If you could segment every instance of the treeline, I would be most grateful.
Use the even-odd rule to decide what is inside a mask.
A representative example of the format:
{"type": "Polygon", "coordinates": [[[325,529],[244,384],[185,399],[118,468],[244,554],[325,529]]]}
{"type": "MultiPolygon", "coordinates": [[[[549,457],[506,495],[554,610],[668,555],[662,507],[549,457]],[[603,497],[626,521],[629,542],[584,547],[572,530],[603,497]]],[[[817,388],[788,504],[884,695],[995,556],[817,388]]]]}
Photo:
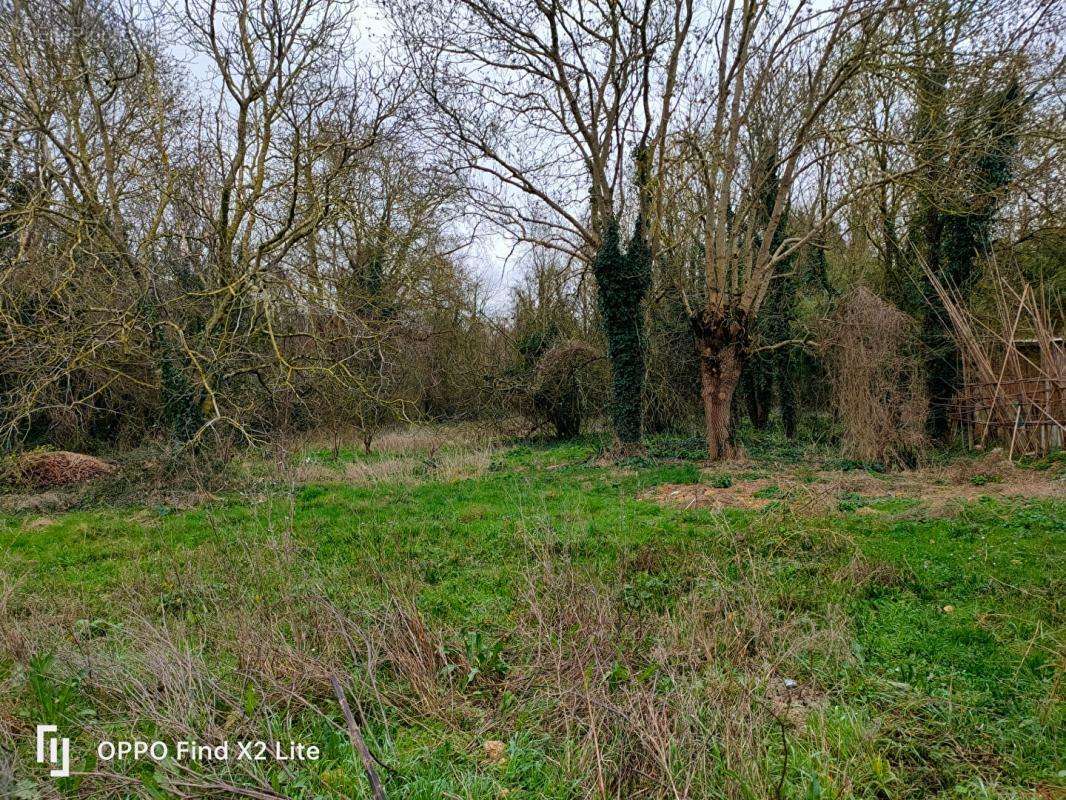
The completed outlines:
{"type": "Polygon", "coordinates": [[[929,399],[918,423],[935,439],[952,434],[947,412],[961,386],[961,352],[936,286],[947,285],[980,311],[986,275],[1018,274],[1037,287],[1060,325],[1066,254],[1063,226],[1061,9],[1053,3],[871,2],[844,0],[834,5],[690,0],[384,2],[374,42],[355,35],[367,7],[337,0],[191,0],[180,8],[118,0],[5,0],[0,25],[0,434],[5,449],[45,443],[70,448],[134,445],[149,436],[181,443],[256,442],[293,430],[335,425],[362,430],[367,448],[381,428],[410,419],[506,419],[521,430],[573,435],[591,418],[608,420],[623,449],[638,447],[646,432],[702,430],[712,459],[731,455],[738,414],[765,428],[775,411],[790,436],[807,413],[838,409],[830,391],[853,391],[835,370],[848,361],[825,348],[857,340],[855,293],[861,286],[882,304],[871,318],[902,320],[891,358],[915,358],[921,371],[881,370],[929,399]],[[525,274],[504,312],[485,281],[478,239],[507,237],[525,274]]]}

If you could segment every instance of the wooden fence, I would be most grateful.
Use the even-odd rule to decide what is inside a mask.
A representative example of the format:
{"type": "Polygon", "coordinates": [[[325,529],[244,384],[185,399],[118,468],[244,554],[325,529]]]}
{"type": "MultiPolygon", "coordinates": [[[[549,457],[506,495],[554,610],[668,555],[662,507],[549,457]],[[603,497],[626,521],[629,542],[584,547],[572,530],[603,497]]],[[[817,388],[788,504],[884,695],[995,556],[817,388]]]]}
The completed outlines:
{"type": "Polygon", "coordinates": [[[1029,377],[997,382],[967,383],[953,404],[952,415],[970,446],[996,443],[1010,448],[1010,456],[1018,454],[1044,454],[1062,448],[1066,429],[1066,381],[1043,377],[1029,377]]]}

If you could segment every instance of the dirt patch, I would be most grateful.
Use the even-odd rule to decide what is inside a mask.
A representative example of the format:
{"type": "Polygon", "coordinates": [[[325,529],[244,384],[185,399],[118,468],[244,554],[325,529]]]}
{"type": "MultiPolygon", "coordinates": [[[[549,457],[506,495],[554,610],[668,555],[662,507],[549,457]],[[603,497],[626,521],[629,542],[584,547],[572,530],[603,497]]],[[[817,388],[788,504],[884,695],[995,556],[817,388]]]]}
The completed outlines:
{"type": "Polygon", "coordinates": [[[47,517],[40,517],[28,521],[24,524],[24,528],[28,530],[38,530],[50,527],[57,523],[54,519],[47,517]]]}
{"type": "Polygon", "coordinates": [[[701,484],[666,484],[658,486],[645,495],[645,499],[653,499],[664,504],[680,506],[684,508],[701,508],[708,507],[718,509],[729,507],[751,509],[761,509],[773,502],[770,498],[754,496],[769,484],[768,480],[763,480],[738,482],[728,487],[714,487],[701,484]]]}
{"type": "Polygon", "coordinates": [[[972,501],[983,496],[1066,499],[1066,481],[1046,473],[1018,468],[1006,463],[985,463],[980,461],[947,469],[924,469],[897,473],[875,474],[854,471],[782,472],[766,478],[721,480],[724,471],[718,466],[705,478],[709,483],[659,485],[641,496],[663,504],[687,508],[723,508],[764,509],[774,504],[787,504],[795,511],[812,514],[844,510],[870,514],[880,513],[869,503],[890,500],[915,500],[927,511],[942,513],[961,503],[972,501]]]}
{"type": "Polygon", "coordinates": [[[775,716],[793,727],[802,728],[809,716],[824,709],[828,703],[825,693],[790,680],[784,680],[773,684],[768,693],[768,700],[775,716]]]}

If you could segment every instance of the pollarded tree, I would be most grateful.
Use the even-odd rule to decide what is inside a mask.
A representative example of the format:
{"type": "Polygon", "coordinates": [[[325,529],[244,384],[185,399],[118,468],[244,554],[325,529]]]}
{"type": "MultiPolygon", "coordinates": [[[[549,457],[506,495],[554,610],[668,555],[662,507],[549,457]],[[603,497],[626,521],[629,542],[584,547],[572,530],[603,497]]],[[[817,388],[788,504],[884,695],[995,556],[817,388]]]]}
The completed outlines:
{"type": "Polygon", "coordinates": [[[745,362],[749,356],[755,318],[796,250],[816,235],[861,186],[845,190],[800,234],[780,236],[787,207],[797,203],[796,193],[817,192],[828,171],[822,168],[844,149],[856,145],[857,131],[850,139],[838,122],[837,101],[870,63],[886,35],[878,30],[889,6],[848,0],[829,9],[815,10],[803,4],[770,5],[750,0],[726,3],[717,29],[718,47],[708,53],[701,76],[693,82],[686,129],[678,136],[683,156],[676,165],[686,176],[672,182],[688,193],[691,218],[688,228],[700,244],[704,256],[702,298],[686,298],[697,346],[708,453],[711,459],[726,458],[733,452],[731,404],[745,362]],[[760,164],[758,141],[767,137],[776,142],[779,155],[774,165],[760,164]],[[778,183],[770,198],[765,188],[771,180],[778,183]]]}

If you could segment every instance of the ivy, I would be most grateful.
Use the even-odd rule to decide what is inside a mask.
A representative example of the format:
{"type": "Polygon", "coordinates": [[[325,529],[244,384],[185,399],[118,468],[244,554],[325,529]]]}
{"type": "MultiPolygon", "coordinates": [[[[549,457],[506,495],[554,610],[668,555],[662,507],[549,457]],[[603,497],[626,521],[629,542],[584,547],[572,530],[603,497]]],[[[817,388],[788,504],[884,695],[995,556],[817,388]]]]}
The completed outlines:
{"type": "MultiPolygon", "coordinates": [[[[978,264],[991,250],[993,225],[998,208],[1000,191],[1011,181],[1012,164],[1017,148],[1016,126],[1024,106],[1017,80],[1012,80],[1001,90],[990,92],[969,106],[963,122],[963,131],[976,131],[977,152],[963,165],[962,174],[969,176],[968,194],[964,202],[955,207],[944,208],[932,192],[926,191],[919,201],[919,212],[911,233],[913,245],[942,283],[966,295],[979,278],[978,264]]],[[[929,430],[934,437],[945,438],[949,429],[948,406],[960,386],[962,377],[961,356],[949,327],[946,311],[923,270],[915,270],[918,279],[915,283],[923,296],[912,310],[921,318],[923,342],[927,350],[926,367],[931,406],[929,430]]],[[[941,169],[944,157],[940,156],[931,169],[934,175],[941,169]]]]}
{"type": "Polygon", "coordinates": [[[186,375],[183,367],[188,360],[171,343],[165,333],[165,327],[159,320],[158,307],[146,300],[140,304],[140,310],[151,331],[151,350],[160,381],[161,419],[176,442],[188,442],[204,422],[197,389],[186,375]]]}
{"type": "Polygon", "coordinates": [[[605,223],[600,245],[592,264],[598,291],[598,308],[607,344],[612,380],[610,411],[614,432],[623,444],[639,443],[642,435],[643,393],[646,372],[643,303],[651,281],[652,254],[644,232],[644,215],[639,213],[628,249],[622,252],[618,221],[612,214],[605,223]]]}

